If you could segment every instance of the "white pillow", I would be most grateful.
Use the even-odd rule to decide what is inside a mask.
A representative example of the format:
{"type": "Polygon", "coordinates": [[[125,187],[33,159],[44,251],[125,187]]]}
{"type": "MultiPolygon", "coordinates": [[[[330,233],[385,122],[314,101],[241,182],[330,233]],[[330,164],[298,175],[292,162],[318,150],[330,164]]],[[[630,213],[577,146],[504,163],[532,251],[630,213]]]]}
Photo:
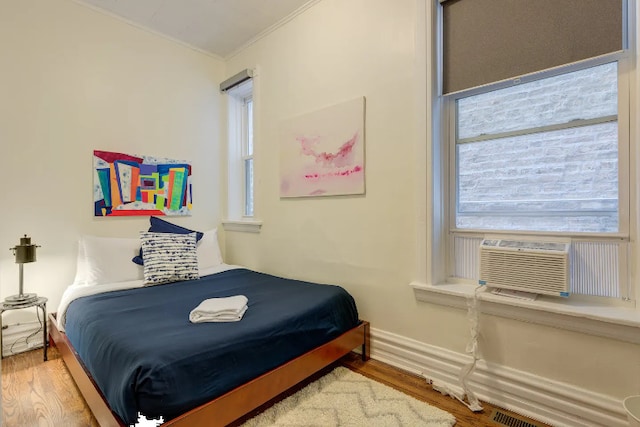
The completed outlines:
{"type": "Polygon", "coordinates": [[[78,241],[78,249],[76,267],[76,273],[73,284],[79,285],[86,284],[87,280],[87,263],[84,248],[83,240],[81,237],[78,241]]]}
{"type": "Polygon", "coordinates": [[[140,240],[137,238],[121,238],[90,236],[84,236],[82,239],[82,244],[86,261],[86,284],[95,285],[143,279],[143,271],[142,267],[130,261],[139,251],[140,240]]]}
{"type": "Polygon", "coordinates": [[[144,279],[145,285],[154,285],[186,280],[198,279],[198,263],[196,249],[196,233],[185,234],[140,232],[144,264],[144,279]]]}
{"type": "Polygon", "coordinates": [[[218,242],[217,232],[217,228],[205,232],[203,237],[197,244],[198,269],[202,271],[208,268],[222,264],[223,260],[218,242]]]}

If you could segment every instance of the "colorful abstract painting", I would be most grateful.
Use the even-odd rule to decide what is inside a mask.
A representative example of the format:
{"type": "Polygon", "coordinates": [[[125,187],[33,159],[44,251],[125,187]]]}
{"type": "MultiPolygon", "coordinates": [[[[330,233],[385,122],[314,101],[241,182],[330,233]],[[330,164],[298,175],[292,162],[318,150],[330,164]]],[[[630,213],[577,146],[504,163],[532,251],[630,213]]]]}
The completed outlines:
{"type": "Polygon", "coordinates": [[[190,215],[192,204],[191,181],[191,165],[184,161],[146,156],[139,156],[113,152],[94,150],[93,155],[94,181],[94,206],[95,216],[186,215],[190,215]]]}
{"type": "Polygon", "coordinates": [[[326,196],[364,194],[365,184],[364,146],[365,142],[365,97],[359,98],[283,121],[281,125],[280,144],[280,197],[326,196]]]}

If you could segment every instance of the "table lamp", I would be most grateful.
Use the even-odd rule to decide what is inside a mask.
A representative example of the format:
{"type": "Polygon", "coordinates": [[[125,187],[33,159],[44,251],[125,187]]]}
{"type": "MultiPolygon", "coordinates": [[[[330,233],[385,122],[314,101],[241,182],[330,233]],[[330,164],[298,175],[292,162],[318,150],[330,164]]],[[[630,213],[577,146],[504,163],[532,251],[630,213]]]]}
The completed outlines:
{"type": "Polygon", "coordinates": [[[13,252],[15,256],[15,261],[19,266],[19,294],[10,296],[5,299],[4,304],[11,305],[19,305],[31,303],[37,299],[37,294],[25,294],[23,291],[23,264],[37,261],[36,260],[36,248],[40,246],[31,243],[31,238],[25,234],[24,237],[20,238],[20,244],[15,246],[14,248],[10,248],[13,252]]]}

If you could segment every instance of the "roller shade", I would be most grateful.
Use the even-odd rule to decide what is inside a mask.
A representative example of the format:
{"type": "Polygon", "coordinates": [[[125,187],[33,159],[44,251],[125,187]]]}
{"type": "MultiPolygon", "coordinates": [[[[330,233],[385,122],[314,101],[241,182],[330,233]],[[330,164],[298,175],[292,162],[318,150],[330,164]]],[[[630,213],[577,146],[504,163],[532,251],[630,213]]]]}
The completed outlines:
{"type": "Polygon", "coordinates": [[[443,92],[447,94],[475,87],[622,50],[624,46],[623,0],[443,0],[442,4],[443,10],[442,58],[443,72],[443,92]]]}
{"type": "Polygon", "coordinates": [[[249,69],[245,69],[224,81],[220,84],[220,91],[225,92],[238,86],[244,82],[252,78],[253,76],[253,70],[249,69]]]}

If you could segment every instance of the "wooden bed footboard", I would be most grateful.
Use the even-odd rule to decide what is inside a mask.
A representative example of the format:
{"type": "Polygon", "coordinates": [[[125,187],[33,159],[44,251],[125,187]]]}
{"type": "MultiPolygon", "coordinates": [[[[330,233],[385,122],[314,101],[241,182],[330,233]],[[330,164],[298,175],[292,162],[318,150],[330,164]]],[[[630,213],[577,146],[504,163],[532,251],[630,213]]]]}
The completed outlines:
{"type": "MultiPolygon", "coordinates": [[[[161,425],[179,427],[200,427],[225,426],[274,398],[360,346],[363,360],[369,359],[369,323],[363,320],[359,325],[331,341],[312,350],[240,386],[217,398],[161,425]]],[[[105,427],[126,426],[118,415],[113,412],[65,334],[57,329],[56,313],[51,313],[48,318],[50,342],[58,348],[68,369],[99,424],[105,427]]]]}

